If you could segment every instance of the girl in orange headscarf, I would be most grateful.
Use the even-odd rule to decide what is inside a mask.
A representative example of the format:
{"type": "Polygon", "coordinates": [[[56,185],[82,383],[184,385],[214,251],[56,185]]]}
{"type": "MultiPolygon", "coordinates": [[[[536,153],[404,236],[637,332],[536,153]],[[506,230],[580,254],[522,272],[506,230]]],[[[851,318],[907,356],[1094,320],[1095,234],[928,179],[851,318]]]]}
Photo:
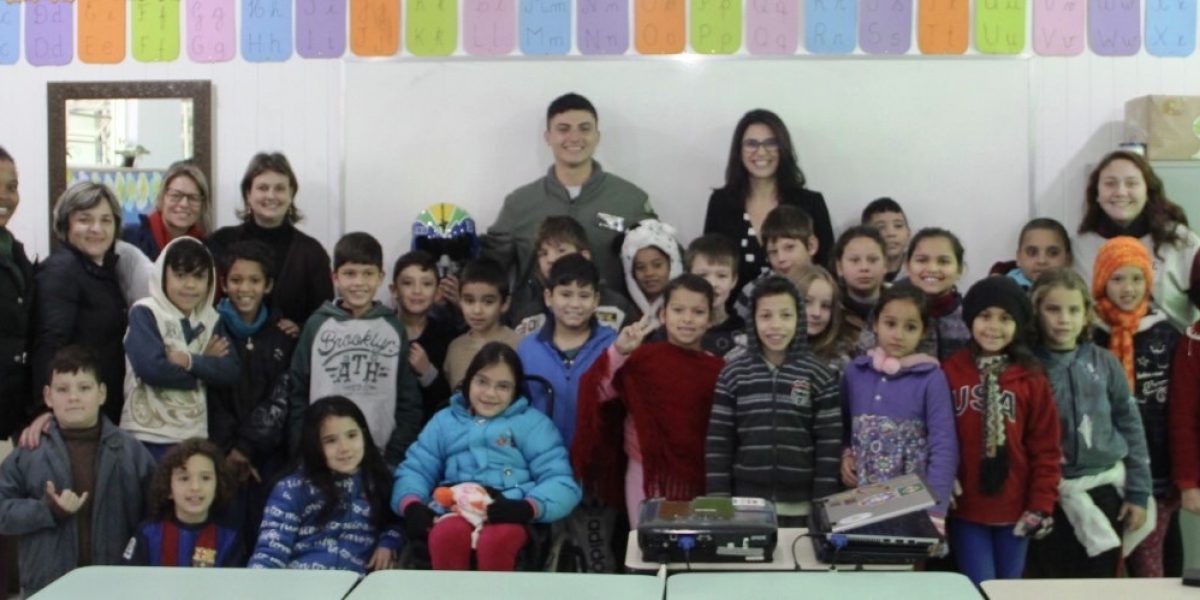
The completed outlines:
{"type": "Polygon", "coordinates": [[[1153,531],[1128,558],[1127,565],[1131,574],[1143,577],[1161,577],[1178,573],[1182,563],[1182,543],[1177,523],[1172,527],[1179,505],[1179,495],[1171,484],[1170,459],[1168,444],[1168,394],[1174,350],[1180,335],[1161,312],[1152,310],[1150,305],[1154,274],[1150,252],[1136,239],[1125,235],[1110,238],[1101,248],[1094,264],[1092,291],[1099,320],[1096,343],[1109,349],[1120,361],[1139,408],[1148,447],[1157,513],[1153,531]]]}

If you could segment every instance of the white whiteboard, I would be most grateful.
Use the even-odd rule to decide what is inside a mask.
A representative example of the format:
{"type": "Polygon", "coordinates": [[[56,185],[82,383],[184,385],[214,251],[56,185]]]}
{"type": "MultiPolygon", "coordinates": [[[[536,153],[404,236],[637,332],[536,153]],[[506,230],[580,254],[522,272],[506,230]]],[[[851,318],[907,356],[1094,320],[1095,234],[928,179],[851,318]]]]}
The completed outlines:
{"type": "Polygon", "coordinates": [[[719,59],[690,57],[665,59],[348,62],[345,67],[345,231],[368,230],[383,241],[388,262],[409,246],[411,223],[421,208],[436,202],[453,202],[472,212],[482,232],[494,221],[506,193],[544,174],[553,159],[542,138],[548,101],[567,91],[582,93],[597,107],[602,138],[596,156],[606,169],[643,187],[663,219],[677,226],[685,243],[700,233],[710,190],[721,185],[735,121],[747,110],[760,107],[778,112],[789,127],[811,189],[824,192],[837,232],[856,222],[865,203],[878,196],[892,196],[904,205],[913,228],[939,224],[959,234],[967,248],[967,284],[984,275],[993,261],[1014,257],[1017,231],[1030,217],[1030,105],[1027,61],[1019,59],[719,59]]]}

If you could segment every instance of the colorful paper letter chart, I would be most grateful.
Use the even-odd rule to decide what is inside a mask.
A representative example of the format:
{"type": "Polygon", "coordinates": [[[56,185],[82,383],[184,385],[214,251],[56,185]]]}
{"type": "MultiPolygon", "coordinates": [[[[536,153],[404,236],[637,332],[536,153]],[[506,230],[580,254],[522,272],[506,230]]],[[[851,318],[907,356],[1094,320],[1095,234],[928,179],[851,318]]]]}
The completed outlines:
{"type": "Polygon", "coordinates": [[[750,54],[761,55],[790,55],[795,53],[799,40],[800,15],[801,15],[799,0],[748,0],[746,19],[747,50],[750,54]]]}
{"type": "Polygon", "coordinates": [[[236,55],[236,35],[235,14],[236,8],[234,0],[186,0],[186,22],[187,26],[186,43],[188,56],[192,61],[203,63],[229,61],[236,55]]]}
{"type": "Polygon", "coordinates": [[[517,28],[516,5],[517,0],[463,0],[463,50],[469,54],[476,56],[497,56],[511,54],[516,47],[516,32],[517,28]]]}
{"type": "Polygon", "coordinates": [[[78,0],[78,52],[80,61],[91,64],[117,64],[124,60],[126,51],[125,38],[126,5],[122,2],[106,2],[102,0],[78,0]]]}
{"type": "Polygon", "coordinates": [[[180,52],[180,0],[133,0],[130,9],[132,13],[132,42],[134,59],[143,62],[167,62],[177,60],[180,52]]]}
{"type": "Polygon", "coordinates": [[[350,44],[352,52],[359,56],[390,56],[399,52],[400,34],[400,0],[350,0],[350,44]]]}
{"type": "Polygon", "coordinates": [[[347,2],[343,0],[296,0],[296,51],[303,58],[338,58],[345,52],[347,32],[347,2]]]}
{"type": "Polygon", "coordinates": [[[860,5],[859,42],[862,49],[869,54],[902,54],[907,52],[911,45],[913,0],[864,0],[860,5]]]}
{"type": "Polygon", "coordinates": [[[243,58],[250,62],[278,62],[288,60],[292,52],[292,0],[242,0],[242,18],[241,49],[243,58]]]}
{"type": "Polygon", "coordinates": [[[1052,55],[1073,56],[1083,52],[1086,37],[1085,22],[1086,0],[1033,0],[1032,34],[1034,51],[1042,55],[1052,55]]]}
{"type": "Polygon", "coordinates": [[[970,0],[919,0],[918,9],[918,47],[923,54],[963,54],[968,49],[970,0]]]}
{"type": "Polygon", "coordinates": [[[25,55],[30,64],[36,66],[56,66],[69,64],[72,60],[74,52],[72,29],[74,3],[53,3],[43,1],[25,4],[25,55]]]}
{"type": "Polygon", "coordinates": [[[1146,50],[1154,56],[1169,56],[1184,57],[1193,54],[1196,44],[1197,0],[1146,0],[1146,50]]]}
{"type": "Polygon", "coordinates": [[[420,56],[447,56],[453,53],[457,47],[457,0],[407,0],[407,23],[406,36],[408,48],[412,54],[420,56]]]}
{"type": "Polygon", "coordinates": [[[582,55],[615,55],[624,54],[629,47],[629,0],[577,0],[578,13],[577,20],[577,44],[582,55]]]}
{"type": "Polygon", "coordinates": [[[684,0],[634,0],[635,4],[634,26],[635,30],[635,47],[640,54],[677,54],[683,52],[686,44],[685,33],[685,11],[684,0]]]}
{"type": "Polygon", "coordinates": [[[120,64],[131,58],[139,62],[170,62],[217,63],[240,59],[253,63],[289,61],[294,53],[306,61],[347,57],[472,57],[669,55],[673,54],[779,56],[816,55],[1001,55],[1077,56],[1088,51],[1101,57],[1189,57],[1196,53],[1199,0],[0,0],[0,66],[17,64],[22,58],[33,66],[120,64]]]}
{"type": "Polygon", "coordinates": [[[1140,0],[1089,0],[1088,13],[1088,30],[1089,44],[1093,52],[1102,56],[1130,56],[1136,54],[1140,48],[1141,40],[1140,14],[1141,10],[1140,0]]]}
{"type": "Polygon", "coordinates": [[[522,53],[528,55],[564,55],[570,52],[572,43],[570,26],[572,6],[570,0],[520,0],[520,10],[518,19],[519,37],[519,45],[522,53]]]}
{"type": "Polygon", "coordinates": [[[1024,50],[1025,42],[1025,0],[980,0],[976,5],[976,45],[980,52],[988,54],[1017,54],[1024,50]]]}
{"type": "Polygon", "coordinates": [[[857,27],[856,17],[857,11],[857,0],[805,0],[805,44],[808,52],[816,54],[843,54],[853,52],[857,41],[856,35],[857,27]]]}
{"type": "Polygon", "coordinates": [[[21,5],[17,3],[0,2],[0,64],[6,65],[15,64],[19,58],[20,50],[20,14],[21,5]]]}
{"type": "Polygon", "coordinates": [[[741,48],[742,32],[742,0],[691,0],[691,27],[690,36],[693,50],[702,54],[732,54],[741,48]]]}

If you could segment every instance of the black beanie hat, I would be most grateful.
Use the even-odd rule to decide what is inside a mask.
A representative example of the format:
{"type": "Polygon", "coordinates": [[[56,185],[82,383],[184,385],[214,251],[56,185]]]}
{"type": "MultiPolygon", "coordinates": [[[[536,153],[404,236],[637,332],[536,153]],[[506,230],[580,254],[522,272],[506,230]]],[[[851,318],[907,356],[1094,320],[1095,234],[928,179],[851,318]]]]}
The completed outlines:
{"type": "Polygon", "coordinates": [[[1032,305],[1025,291],[1012,279],[1006,276],[995,275],[984,278],[972,285],[963,300],[963,319],[969,330],[976,317],[987,308],[998,307],[1006,311],[1015,321],[1018,333],[1029,326],[1033,315],[1032,305]]]}

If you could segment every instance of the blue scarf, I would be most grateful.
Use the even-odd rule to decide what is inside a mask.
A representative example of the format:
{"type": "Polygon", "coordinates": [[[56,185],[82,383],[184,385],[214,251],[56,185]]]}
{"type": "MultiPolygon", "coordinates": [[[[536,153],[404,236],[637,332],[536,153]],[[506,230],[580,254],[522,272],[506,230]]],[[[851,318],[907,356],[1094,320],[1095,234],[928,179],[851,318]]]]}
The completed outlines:
{"type": "Polygon", "coordinates": [[[1026,291],[1029,291],[1033,284],[1033,283],[1020,268],[1014,268],[1005,275],[1012,279],[1026,291]]]}
{"type": "Polygon", "coordinates": [[[261,306],[258,315],[252,324],[246,324],[228,298],[224,298],[217,304],[217,309],[228,332],[239,342],[259,333],[267,323],[268,317],[268,311],[265,306],[261,306]]]}

